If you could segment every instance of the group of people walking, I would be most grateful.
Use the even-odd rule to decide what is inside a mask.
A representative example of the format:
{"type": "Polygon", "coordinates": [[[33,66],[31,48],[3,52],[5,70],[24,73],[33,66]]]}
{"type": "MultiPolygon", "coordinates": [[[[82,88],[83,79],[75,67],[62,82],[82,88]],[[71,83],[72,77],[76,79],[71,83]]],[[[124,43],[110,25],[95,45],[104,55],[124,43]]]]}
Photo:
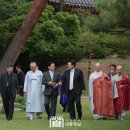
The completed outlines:
{"type": "Polygon", "coordinates": [[[125,72],[123,72],[121,64],[117,66],[113,64],[110,65],[110,71],[108,74],[101,70],[101,65],[100,63],[96,63],[95,66],[95,72],[94,72],[90,75],[89,84],[89,93],[91,104],[91,111],[93,112],[93,116],[95,120],[105,119],[108,117],[115,117],[115,119],[123,120],[124,119],[123,117],[128,110],[130,110],[130,80],[125,72]]]}
{"type": "MultiPolygon", "coordinates": [[[[57,100],[59,92],[60,90],[61,96],[60,103],[62,104],[64,113],[66,108],[70,115],[70,120],[82,120],[82,115],[81,96],[85,89],[85,85],[84,78],[82,70],[76,68],[76,63],[74,60],[70,60],[67,64],[66,70],[62,76],[60,74],[56,69],[54,62],[49,62],[47,71],[43,73],[38,69],[36,62],[30,62],[30,71],[28,71],[24,77],[24,71],[22,71],[20,66],[16,66],[17,75],[14,73],[12,65],[7,66],[5,73],[1,74],[0,79],[0,91],[3,102],[6,118],[8,120],[12,120],[14,111],[14,104],[17,93],[18,95],[26,97],[26,113],[29,120],[34,120],[34,112],[40,120],[42,117],[42,112],[46,111],[48,121],[52,117],[56,116],[57,100]],[[77,114],[76,112],[75,108],[77,110],[77,114]]],[[[109,117],[113,117],[123,120],[122,116],[124,116],[126,111],[130,109],[130,80],[127,75],[127,74],[122,71],[122,66],[118,65],[119,66],[113,65],[115,64],[110,65],[110,71],[108,74],[101,69],[101,64],[96,62],[95,67],[95,72],[91,73],[89,80],[89,92],[90,104],[94,119],[98,120],[105,119],[109,117]]]]}
{"type": "Polygon", "coordinates": [[[47,115],[47,119],[49,119],[54,116],[56,116],[57,98],[58,98],[59,90],[59,86],[64,86],[65,88],[65,92],[67,95],[68,99],[66,103],[71,111],[69,111],[70,115],[70,119],[74,120],[75,118],[76,120],[75,103],[78,114],[76,119],[81,120],[82,116],[81,97],[82,91],[86,90],[85,89],[85,86],[83,74],[81,70],[77,68],[75,68],[76,64],[77,63],[73,60],[67,62],[67,68],[63,76],[65,80],[61,80],[61,76],[59,72],[55,70],[55,63],[52,62],[48,63],[48,71],[47,71],[43,73],[39,70],[37,65],[36,62],[31,62],[30,65],[30,71],[28,71],[24,79],[24,76],[22,71],[19,66],[15,67],[18,73],[18,77],[13,71],[13,66],[11,65],[7,66],[6,72],[0,76],[0,90],[3,101],[3,103],[7,120],[12,120],[13,116],[14,108],[14,103],[17,92],[19,95],[19,91],[22,97],[23,93],[26,98],[26,109],[27,117],[29,120],[33,120],[34,114],[35,112],[37,115],[38,119],[41,119],[41,116],[42,112],[46,111],[47,115]]]}

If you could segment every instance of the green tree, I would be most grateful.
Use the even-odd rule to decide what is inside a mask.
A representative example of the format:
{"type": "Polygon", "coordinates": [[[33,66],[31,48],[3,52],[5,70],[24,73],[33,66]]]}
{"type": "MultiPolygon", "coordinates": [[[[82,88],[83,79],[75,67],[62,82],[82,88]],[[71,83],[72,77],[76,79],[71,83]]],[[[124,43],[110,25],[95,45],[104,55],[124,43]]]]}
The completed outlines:
{"type": "Polygon", "coordinates": [[[106,32],[113,31],[120,32],[124,31],[123,32],[130,29],[130,14],[129,16],[130,10],[130,1],[128,0],[97,0],[99,1],[95,1],[97,6],[97,10],[99,10],[100,14],[99,16],[92,15],[90,14],[86,17],[86,21],[83,27],[83,31],[90,30],[92,30],[94,32],[106,32]]]}

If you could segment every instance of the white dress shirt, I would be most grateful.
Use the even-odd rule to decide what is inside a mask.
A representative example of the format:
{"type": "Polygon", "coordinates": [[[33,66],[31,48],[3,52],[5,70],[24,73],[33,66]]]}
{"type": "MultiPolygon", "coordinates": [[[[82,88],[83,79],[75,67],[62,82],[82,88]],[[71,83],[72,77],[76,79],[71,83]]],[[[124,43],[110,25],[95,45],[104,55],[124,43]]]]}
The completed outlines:
{"type": "Polygon", "coordinates": [[[74,73],[75,69],[71,70],[70,71],[70,79],[69,88],[71,91],[74,87],[73,83],[74,77],[74,73]]]}
{"type": "Polygon", "coordinates": [[[54,73],[54,71],[49,71],[51,78],[52,82],[53,81],[54,73]]]}

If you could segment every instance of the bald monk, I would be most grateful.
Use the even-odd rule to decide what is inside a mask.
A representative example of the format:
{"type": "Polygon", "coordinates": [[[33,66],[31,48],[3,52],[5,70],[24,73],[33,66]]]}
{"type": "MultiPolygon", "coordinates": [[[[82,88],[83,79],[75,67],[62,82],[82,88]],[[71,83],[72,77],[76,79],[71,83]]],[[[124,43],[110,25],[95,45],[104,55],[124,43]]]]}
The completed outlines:
{"type": "Polygon", "coordinates": [[[112,87],[111,80],[108,76],[108,75],[104,73],[101,69],[101,65],[100,63],[96,63],[95,66],[95,72],[94,72],[90,75],[89,82],[89,93],[91,104],[91,111],[93,112],[93,116],[95,120],[106,119],[106,117],[111,117],[115,115],[114,110],[113,98],[112,87]]]}
{"type": "Polygon", "coordinates": [[[123,117],[125,115],[124,111],[126,111],[130,109],[130,91],[129,80],[128,75],[123,72],[122,70],[122,66],[120,65],[118,65],[116,71],[117,73],[114,77],[113,75],[112,81],[112,85],[117,87],[118,92],[118,96],[115,100],[114,98],[114,103],[115,109],[116,119],[124,120],[123,117]]]}

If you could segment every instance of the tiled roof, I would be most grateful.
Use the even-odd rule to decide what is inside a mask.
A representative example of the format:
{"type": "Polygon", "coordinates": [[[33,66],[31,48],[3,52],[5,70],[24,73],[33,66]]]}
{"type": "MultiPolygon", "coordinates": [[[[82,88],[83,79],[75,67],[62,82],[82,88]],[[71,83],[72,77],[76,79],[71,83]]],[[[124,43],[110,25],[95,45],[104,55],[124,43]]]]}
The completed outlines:
{"type": "MultiPolygon", "coordinates": [[[[69,6],[73,6],[79,8],[86,8],[84,9],[91,8],[95,8],[95,4],[93,0],[64,0],[64,6],[67,6],[65,5],[69,6]]],[[[54,4],[52,3],[56,4],[60,4],[60,0],[49,0],[49,3],[54,4]]]]}

